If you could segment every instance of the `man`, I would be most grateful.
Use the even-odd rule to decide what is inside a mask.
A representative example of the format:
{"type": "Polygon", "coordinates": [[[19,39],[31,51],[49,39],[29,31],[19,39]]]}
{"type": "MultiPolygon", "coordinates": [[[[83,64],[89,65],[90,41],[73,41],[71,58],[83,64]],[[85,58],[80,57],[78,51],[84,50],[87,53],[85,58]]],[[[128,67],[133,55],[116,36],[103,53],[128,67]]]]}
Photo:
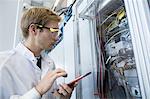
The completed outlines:
{"type": "Polygon", "coordinates": [[[24,13],[21,20],[21,27],[24,39],[26,39],[24,41],[18,44],[16,48],[8,52],[6,52],[0,53],[0,99],[53,99],[57,98],[62,99],[69,99],[73,90],[74,86],[68,86],[67,84],[63,84],[58,87],[56,85],[55,80],[59,77],[65,76],[68,74],[62,69],[55,69],[53,61],[50,59],[48,55],[43,52],[43,50],[49,49],[55,43],[58,38],[58,32],[59,28],[58,23],[60,22],[61,18],[53,12],[48,9],[44,8],[31,8],[24,13]],[[42,59],[39,62],[38,59],[42,59]]]}

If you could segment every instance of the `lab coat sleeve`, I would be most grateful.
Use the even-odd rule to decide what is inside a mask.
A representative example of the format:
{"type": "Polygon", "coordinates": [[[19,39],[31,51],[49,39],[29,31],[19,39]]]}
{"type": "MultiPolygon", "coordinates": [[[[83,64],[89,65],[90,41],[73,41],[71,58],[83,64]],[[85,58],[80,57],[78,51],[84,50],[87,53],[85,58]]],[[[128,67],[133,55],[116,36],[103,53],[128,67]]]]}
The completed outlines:
{"type": "Polygon", "coordinates": [[[17,95],[13,95],[9,98],[12,99],[41,99],[41,95],[39,94],[35,88],[32,88],[31,90],[26,93],[22,96],[17,95]]]}
{"type": "Polygon", "coordinates": [[[20,86],[20,90],[17,89],[19,86],[16,86],[16,84],[12,82],[15,82],[12,78],[9,71],[5,68],[4,70],[3,66],[0,66],[0,99],[41,99],[41,96],[38,92],[34,87],[32,88],[28,91],[24,93],[23,92],[18,92],[21,91],[21,86],[20,86]],[[16,94],[18,93],[22,93],[24,94],[16,94]]]}

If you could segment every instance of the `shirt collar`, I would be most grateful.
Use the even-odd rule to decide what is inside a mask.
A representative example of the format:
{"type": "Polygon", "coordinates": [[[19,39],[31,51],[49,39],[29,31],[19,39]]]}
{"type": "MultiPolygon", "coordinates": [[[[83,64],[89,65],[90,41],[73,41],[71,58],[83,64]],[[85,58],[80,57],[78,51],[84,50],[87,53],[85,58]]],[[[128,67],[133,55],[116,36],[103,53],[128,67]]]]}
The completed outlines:
{"type": "Polygon", "coordinates": [[[23,43],[19,43],[15,49],[17,51],[28,59],[35,62],[37,61],[34,55],[28,48],[23,45],[23,43]]]}

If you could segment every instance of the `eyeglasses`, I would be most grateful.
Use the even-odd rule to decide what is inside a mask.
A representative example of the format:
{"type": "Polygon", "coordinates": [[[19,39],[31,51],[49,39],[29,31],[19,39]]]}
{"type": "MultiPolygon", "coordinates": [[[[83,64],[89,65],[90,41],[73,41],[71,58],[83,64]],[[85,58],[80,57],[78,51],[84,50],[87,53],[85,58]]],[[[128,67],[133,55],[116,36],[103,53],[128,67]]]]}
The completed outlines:
{"type": "Polygon", "coordinates": [[[36,24],[39,28],[43,28],[48,29],[50,32],[55,33],[53,32],[57,33],[61,30],[58,28],[51,28],[40,25],[36,24]]]}

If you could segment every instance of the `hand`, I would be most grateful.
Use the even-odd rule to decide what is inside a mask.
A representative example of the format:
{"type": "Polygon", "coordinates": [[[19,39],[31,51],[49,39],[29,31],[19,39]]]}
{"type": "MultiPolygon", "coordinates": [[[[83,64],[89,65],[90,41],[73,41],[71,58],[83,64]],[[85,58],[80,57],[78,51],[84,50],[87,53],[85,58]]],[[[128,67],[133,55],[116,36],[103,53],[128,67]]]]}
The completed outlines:
{"type": "Polygon", "coordinates": [[[47,73],[40,82],[39,82],[37,86],[35,87],[38,92],[39,92],[41,96],[49,90],[52,86],[55,80],[59,77],[65,76],[68,74],[62,69],[59,68],[55,70],[47,73]]]}
{"type": "Polygon", "coordinates": [[[65,84],[59,85],[59,89],[56,89],[58,90],[54,92],[54,96],[59,97],[61,98],[59,99],[70,99],[71,96],[75,86],[76,86],[78,82],[76,82],[71,86],[70,86],[67,84],[65,84]]]}

